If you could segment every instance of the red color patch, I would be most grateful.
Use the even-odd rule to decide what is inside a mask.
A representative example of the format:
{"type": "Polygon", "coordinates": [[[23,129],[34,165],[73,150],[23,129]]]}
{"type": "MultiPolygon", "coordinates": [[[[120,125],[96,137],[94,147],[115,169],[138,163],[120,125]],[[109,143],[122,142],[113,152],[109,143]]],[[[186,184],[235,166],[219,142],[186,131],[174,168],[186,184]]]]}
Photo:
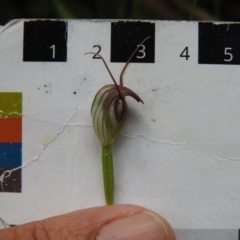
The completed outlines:
{"type": "Polygon", "coordinates": [[[21,143],[22,141],[22,118],[0,118],[0,143],[21,143]]]}

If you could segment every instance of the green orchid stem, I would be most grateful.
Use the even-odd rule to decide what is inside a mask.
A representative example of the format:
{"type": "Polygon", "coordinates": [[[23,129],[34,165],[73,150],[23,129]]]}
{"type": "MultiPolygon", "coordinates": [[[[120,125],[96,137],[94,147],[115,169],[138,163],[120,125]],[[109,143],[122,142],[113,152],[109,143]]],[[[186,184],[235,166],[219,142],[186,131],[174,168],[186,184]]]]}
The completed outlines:
{"type": "Polygon", "coordinates": [[[114,178],[113,165],[113,161],[111,145],[108,145],[104,146],[103,144],[102,149],[102,158],[103,176],[104,184],[105,196],[107,205],[110,205],[114,203],[114,178]]]}

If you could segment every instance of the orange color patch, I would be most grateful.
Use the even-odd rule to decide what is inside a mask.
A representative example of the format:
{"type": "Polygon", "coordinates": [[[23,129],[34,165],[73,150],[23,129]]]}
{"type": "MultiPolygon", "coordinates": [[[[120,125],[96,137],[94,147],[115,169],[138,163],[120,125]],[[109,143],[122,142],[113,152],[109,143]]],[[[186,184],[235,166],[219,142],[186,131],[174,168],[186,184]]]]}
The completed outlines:
{"type": "Polygon", "coordinates": [[[21,143],[22,141],[22,118],[0,118],[0,143],[21,143]]]}

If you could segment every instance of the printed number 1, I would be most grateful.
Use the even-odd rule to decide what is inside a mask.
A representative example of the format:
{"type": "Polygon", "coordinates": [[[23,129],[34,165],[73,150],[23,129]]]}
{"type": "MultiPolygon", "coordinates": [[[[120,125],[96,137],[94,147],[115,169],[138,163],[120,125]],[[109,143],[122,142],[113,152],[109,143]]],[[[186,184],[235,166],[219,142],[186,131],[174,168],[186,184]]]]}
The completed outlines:
{"type": "Polygon", "coordinates": [[[49,48],[52,49],[52,57],[54,60],[55,56],[55,45],[53,45],[49,48]]]}

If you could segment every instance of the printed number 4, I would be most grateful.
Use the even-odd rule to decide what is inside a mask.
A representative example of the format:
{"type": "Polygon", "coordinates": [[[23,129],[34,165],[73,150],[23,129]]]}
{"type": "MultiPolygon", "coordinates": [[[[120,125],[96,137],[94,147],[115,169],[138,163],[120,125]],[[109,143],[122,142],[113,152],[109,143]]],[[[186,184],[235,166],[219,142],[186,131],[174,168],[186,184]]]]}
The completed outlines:
{"type": "Polygon", "coordinates": [[[185,57],[186,59],[187,61],[190,56],[188,52],[188,47],[185,47],[183,51],[181,52],[180,57],[185,57]]]}

